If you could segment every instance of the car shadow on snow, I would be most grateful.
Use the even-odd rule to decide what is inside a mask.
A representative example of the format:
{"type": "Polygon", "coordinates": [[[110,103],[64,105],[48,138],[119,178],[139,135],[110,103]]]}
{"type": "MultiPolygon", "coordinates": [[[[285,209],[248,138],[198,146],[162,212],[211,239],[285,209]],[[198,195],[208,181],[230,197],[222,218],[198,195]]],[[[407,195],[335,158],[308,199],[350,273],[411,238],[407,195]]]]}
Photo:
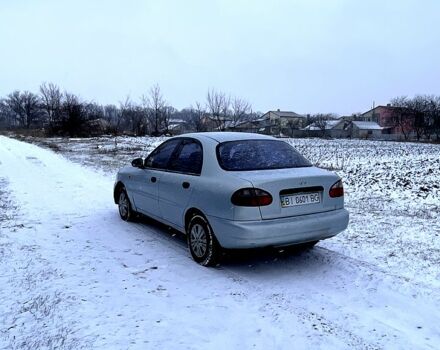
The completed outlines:
{"type": "MultiPolygon", "coordinates": [[[[318,246],[312,248],[300,246],[290,246],[288,247],[274,247],[247,249],[224,250],[221,259],[220,266],[222,266],[235,269],[264,267],[264,268],[280,266],[287,267],[290,265],[296,269],[306,268],[311,269],[318,268],[324,265],[327,267],[336,263],[339,257],[336,253],[318,246]]],[[[182,250],[182,254],[189,255],[187,243],[186,235],[166,225],[146,216],[141,215],[136,218],[135,223],[145,227],[145,234],[154,234],[157,239],[168,242],[173,246],[182,250]]]]}

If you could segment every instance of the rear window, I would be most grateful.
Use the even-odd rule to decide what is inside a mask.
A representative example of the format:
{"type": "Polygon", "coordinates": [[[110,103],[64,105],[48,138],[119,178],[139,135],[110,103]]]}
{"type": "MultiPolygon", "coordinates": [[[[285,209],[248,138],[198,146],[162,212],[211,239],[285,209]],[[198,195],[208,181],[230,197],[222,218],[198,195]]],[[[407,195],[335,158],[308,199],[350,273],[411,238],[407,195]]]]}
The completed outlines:
{"type": "Polygon", "coordinates": [[[300,154],[290,145],[284,141],[272,140],[240,140],[221,143],[217,147],[217,156],[219,164],[224,170],[233,171],[259,170],[306,167],[312,166],[312,164],[300,154]]]}

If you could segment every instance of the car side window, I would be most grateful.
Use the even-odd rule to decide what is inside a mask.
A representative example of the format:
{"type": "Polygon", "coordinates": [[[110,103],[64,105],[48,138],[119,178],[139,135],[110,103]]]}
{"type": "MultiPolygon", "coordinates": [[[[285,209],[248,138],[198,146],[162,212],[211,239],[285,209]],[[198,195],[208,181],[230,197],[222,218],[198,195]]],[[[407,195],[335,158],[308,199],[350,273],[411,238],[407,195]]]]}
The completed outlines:
{"type": "Polygon", "coordinates": [[[181,139],[175,139],[166,142],[161,145],[152,152],[148,157],[145,162],[145,166],[150,168],[161,169],[167,169],[168,164],[171,157],[177,145],[181,143],[181,139]]]}
{"type": "Polygon", "coordinates": [[[203,153],[201,145],[197,142],[192,140],[185,140],[180,147],[180,151],[174,156],[169,165],[169,170],[185,173],[192,174],[200,175],[202,167],[203,159],[203,153]]]}

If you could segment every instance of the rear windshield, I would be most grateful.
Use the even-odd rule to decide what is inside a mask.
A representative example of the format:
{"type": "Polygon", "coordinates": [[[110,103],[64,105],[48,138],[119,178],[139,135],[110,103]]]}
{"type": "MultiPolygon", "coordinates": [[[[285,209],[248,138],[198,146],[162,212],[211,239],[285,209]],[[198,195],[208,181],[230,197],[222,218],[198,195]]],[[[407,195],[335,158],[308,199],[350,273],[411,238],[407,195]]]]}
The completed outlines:
{"type": "Polygon", "coordinates": [[[272,140],[240,140],[221,143],[217,147],[217,156],[219,164],[223,169],[230,171],[260,170],[269,169],[308,167],[313,165],[300,154],[290,145],[284,141],[272,140]]]}

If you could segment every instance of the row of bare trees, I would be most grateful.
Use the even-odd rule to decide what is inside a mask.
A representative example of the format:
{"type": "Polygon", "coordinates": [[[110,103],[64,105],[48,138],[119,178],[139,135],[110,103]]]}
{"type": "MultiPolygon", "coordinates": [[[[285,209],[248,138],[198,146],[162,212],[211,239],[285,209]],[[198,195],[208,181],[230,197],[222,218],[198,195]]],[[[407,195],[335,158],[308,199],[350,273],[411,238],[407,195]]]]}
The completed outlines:
{"type": "Polygon", "coordinates": [[[93,133],[98,133],[110,132],[116,134],[125,131],[140,135],[145,134],[157,135],[167,132],[169,118],[174,109],[166,104],[158,85],[154,85],[146,96],[142,96],[141,103],[136,104],[128,97],[117,105],[107,105],[103,106],[93,102],[84,101],[77,95],[67,92],[63,92],[57,85],[50,83],[44,83],[40,86],[39,95],[28,91],[21,92],[17,90],[0,100],[0,121],[3,126],[22,128],[45,128],[48,134],[52,135],[87,136],[93,133]]]}
{"type": "MultiPolygon", "coordinates": [[[[249,120],[252,114],[252,107],[246,100],[236,97],[232,98],[224,93],[212,89],[207,92],[207,101],[206,105],[208,114],[212,119],[216,125],[218,129],[223,130],[229,125],[235,127],[244,121],[249,120]],[[225,123],[226,120],[229,123],[225,123]]],[[[198,104],[198,105],[200,109],[200,104],[198,104]]]]}
{"type": "MultiPolygon", "coordinates": [[[[0,128],[43,129],[47,135],[88,136],[107,134],[119,135],[125,133],[136,135],[148,135],[157,136],[165,134],[173,134],[176,124],[184,125],[184,131],[193,131],[232,130],[248,121],[253,121],[262,115],[253,112],[251,104],[242,98],[231,96],[214,89],[208,90],[205,102],[196,102],[193,106],[179,110],[175,109],[166,101],[158,84],[153,85],[139,100],[135,101],[128,96],[116,105],[102,105],[81,99],[78,95],[63,91],[54,83],[42,83],[38,93],[16,90],[0,100],[0,128]]],[[[419,95],[412,98],[398,97],[391,100],[393,109],[392,124],[386,127],[397,127],[406,139],[412,138],[421,139],[440,139],[440,96],[426,95],[419,95]]],[[[337,119],[336,114],[322,114],[308,115],[306,119],[293,118],[287,122],[287,128],[293,136],[294,131],[311,124],[317,129],[325,131],[329,120],[337,119]]]]}
{"type": "Polygon", "coordinates": [[[128,96],[117,105],[100,105],[96,103],[83,100],[78,96],[68,92],[64,92],[56,85],[52,83],[44,83],[40,86],[38,94],[27,91],[15,91],[0,100],[0,127],[9,128],[22,128],[26,129],[43,128],[48,135],[88,136],[95,134],[109,133],[116,135],[124,132],[136,135],[149,135],[156,136],[164,134],[173,134],[169,124],[174,120],[184,121],[186,129],[194,131],[224,130],[229,126],[235,126],[241,122],[255,117],[250,104],[242,98],[228,96],[224,93],[212,89],[208,91],[205,103],[196,102],[194,106],[178,111],[167,103],[158,84],[151,87],[147,94],[141,96],[137,103],[128,96]]]}
{"type": "Polygon", "coordinates": [[[395,98],[391,100],[391,104],[393,107],[393,121],[401,130],[406,140],[414,133],[417,140],[423,138],[440,140],[440,96],[428,95],[418,95],[412,98],[404,96],[395,98]]]}

